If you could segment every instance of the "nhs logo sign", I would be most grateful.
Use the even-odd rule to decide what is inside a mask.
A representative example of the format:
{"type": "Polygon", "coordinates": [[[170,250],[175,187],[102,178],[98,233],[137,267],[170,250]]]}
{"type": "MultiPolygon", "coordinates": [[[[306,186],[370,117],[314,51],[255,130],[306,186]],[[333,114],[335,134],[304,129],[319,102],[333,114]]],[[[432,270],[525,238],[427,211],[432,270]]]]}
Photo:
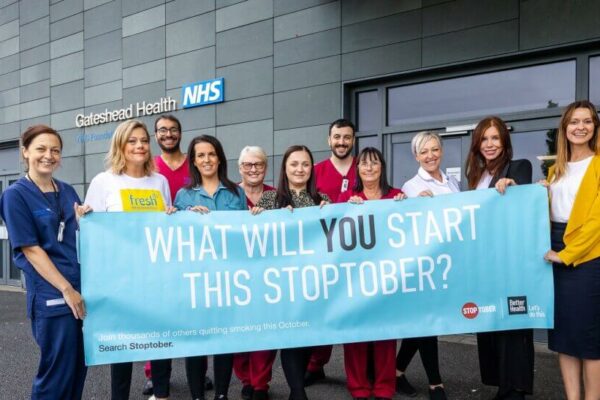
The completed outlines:
{"type": "Polygon", "coordinates": [[[224,78],[218,78],[216,79],[203,81],[187,84],[182,87],[182,109],[222,102],[224,101],[224,78]]]}

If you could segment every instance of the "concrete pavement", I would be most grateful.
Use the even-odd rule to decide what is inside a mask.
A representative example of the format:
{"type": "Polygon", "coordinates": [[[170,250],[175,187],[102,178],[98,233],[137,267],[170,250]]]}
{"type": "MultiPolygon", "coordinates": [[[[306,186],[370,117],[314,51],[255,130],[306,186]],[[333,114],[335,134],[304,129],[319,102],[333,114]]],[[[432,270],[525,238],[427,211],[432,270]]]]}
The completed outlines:
{"type": "MultiPolygon", "coordinates": [[[[29,321],[26,317],[24,293],[19,291],[9,291],[0,289],[0,400],[28,399],[30,395],[30,385],[37,368],[39,354],[38,349],[32,338],[29,321]]],[[[470,335],[440,337],[440,367],[449,399],[454,400],[476,400],[491,399],[495,392],[494,388],[484,387],[480,382],[477,355],[474,336],[470,335]]],[[[535,392],[533,399],[564,399],[563,391],[556,355],[546,350],[545,345],[536,345],[535,392]]],[[[345,387],[345,376],[343,366],[343,348],[335,345],[332,360],[326,367],[328,379],[307,389],[310,400],[352,400],[345,387]]],[[[83,399],[110,399],[110,385],[109,368],[105,366],[89,368],[83,399]]],[[[427,400],[427,380],[420,361],[417,355],[409,367],[407,374],[408,379],[417,388],[419,395],[414,399],[427,400]]],[[[175,360],[173,368],[171,399],[189,399],[182,360],[175,360]]],[[[271,400],[287,400],[288,391],[278,358],[275,365],[270,396],[271,400]]],[[[144,380],[142,363],[136,363],[134,367],[131,400],[148,398],[140,394],[144,380]]],[[[240,399],[241,386],[235,375],[232,380],[229,396],[232,400],[240,399]]],[[[211,399],[215,392],[209,391],[206,395],[206,399],[211,399]]],[[[407,398],[396,394],[395,399],[407,398]]],[[[212,367],[208,372],[212,377],[212,367]]]]}

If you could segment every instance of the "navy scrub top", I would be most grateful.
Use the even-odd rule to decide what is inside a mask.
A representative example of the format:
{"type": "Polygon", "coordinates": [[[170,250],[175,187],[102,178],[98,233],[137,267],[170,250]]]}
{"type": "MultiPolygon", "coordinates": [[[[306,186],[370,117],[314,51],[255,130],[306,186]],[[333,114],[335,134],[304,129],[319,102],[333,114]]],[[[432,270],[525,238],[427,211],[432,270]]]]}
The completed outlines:
{"type": "Polygon", "coordinates": [[[22,178],[8,187],[0,199],[0,215],[6,224],[10,242],[14,252],[14,264],[25,273],[27,288],[27,317],[50,317],[72,313],[63,298],[62,293],[41,277],[22,252],[21,247],[38,245],[45,251],[58,270],[71,284],[75,290],[80,291],[80,266],[77,259],[76,240],[77,223],[73,206],[75,202],[81,203],[78,195],[70,185],[55,179],[58,190],[58,202],[55,192],[42,193],[38,187],[26,178],[22,178]],[[65,222],[63,242],[57,241],[60,218],[60,210],[62,210],[65,222]]]}

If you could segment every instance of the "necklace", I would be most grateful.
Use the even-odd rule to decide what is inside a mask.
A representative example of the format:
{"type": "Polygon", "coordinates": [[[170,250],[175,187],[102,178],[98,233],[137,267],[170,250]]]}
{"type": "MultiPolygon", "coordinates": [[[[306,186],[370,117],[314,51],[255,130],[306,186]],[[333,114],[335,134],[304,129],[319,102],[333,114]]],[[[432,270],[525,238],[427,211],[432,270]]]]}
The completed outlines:
{"type": "Polygon", "coordinates": [[[53,179],[51,179],[51,182],[56,205],[56,209],[54,208],[48,199],[45,194],[35,181],[27,173],[25,176],[38,190],[48,205],[50,210],[54,211],[59,217],[59,222],[57,231],[57,240],[62,243],[63,239],[65,226],[65,216],[62,208],[60,204],[60,194],[55,183],[53,179]]]}

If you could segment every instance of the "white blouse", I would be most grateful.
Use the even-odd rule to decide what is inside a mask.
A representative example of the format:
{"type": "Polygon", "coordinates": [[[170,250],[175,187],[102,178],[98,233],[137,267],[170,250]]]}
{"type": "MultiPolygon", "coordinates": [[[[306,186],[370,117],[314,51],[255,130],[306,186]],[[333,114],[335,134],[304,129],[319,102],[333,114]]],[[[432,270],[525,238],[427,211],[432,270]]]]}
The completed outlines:
{"type": "Polygon", "coordinates": [[[551,204],[551,221],[556,222],[567,223],[580,185],[593,157],[591,156],[582,160],[574,162],[568,162],[565,174],[558,180],[552,182],[550,186],[551,204]]]}
{"type": "Polygon", "coordinates": [[[460,192],[460,187],[457,180],[453,177],[448,177],[441,171],[442,180],[441,182],[435,179],[426,171],[421,167],[420,167],[417,174],[403,185],[401,189],[408,197],[417,197],[422,191],[429,190],[435,195],[447,194],[460,192]]]}
{"type": "Polygon", "coordinates": [[[485,189],[489,188],[489,186],[493,178],[493,176],[486,170],[484,170],[484,172],[480,178],[480,179],[476,187],[476,190],[485,189]]]}

